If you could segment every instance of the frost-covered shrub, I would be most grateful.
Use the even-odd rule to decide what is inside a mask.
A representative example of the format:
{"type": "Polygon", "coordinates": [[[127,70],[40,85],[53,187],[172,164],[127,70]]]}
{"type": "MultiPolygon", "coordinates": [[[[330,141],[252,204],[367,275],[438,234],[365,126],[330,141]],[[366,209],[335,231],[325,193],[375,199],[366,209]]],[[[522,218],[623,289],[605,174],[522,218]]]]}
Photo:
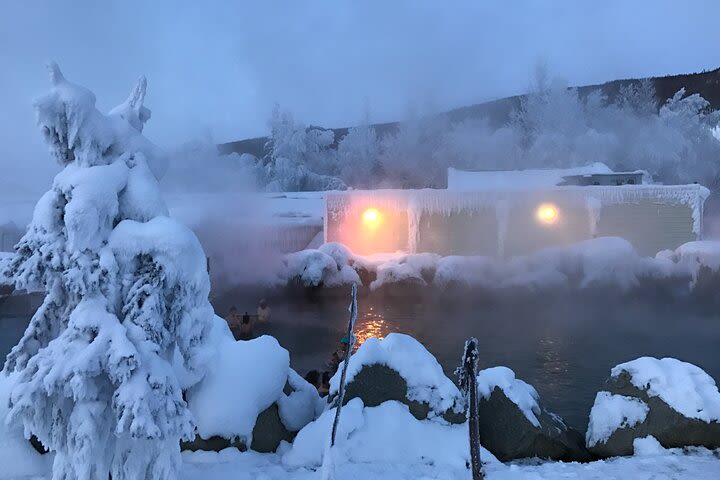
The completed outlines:
{"type": "Polygon", "coordinates": [[[37,203],[31,224],[19,244],[9,269],[17,289],[45,292],[45,298],[19,342],[7,357],[4,370],[17,378],[10,397],[9,421],[23,423],[26,436],[33,434],[54,453],[53,476],[59,479],[102,479],[175,478],[180,460],[179,441],[193,436],[194,423],[181,392],[203,378],[207,356],[206,339],[213,313],[208,301],[209,285],[204,252],[192,231],[170,218],[156,183],[165,169],[165,155],[140,134],[151,113],[143,105],[146,83],[142,78],[128,100],[105,116],[95,108],[95,97],[89,90],[66,81],[56,64],[49,65],[52,89],[35,102],[38,122],[51,151],[64,168],[55,178],[52,188],[37,203]]]}

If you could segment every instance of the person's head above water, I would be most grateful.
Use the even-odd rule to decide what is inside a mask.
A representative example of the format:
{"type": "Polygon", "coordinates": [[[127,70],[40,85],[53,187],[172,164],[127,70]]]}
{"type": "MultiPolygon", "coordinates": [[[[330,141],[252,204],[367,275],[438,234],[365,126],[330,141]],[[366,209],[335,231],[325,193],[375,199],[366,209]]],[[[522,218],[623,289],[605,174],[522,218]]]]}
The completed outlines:
{"type": "Polygon", "coordinates": [[[261,299],[259,303],[259,306],[264,309],[265,308],[267,307],[267,301],[265,299],[261,299]]]}
{"type": "Polygon", "coordinates": [[[235,306],[231,306],[229,310],[230,313],[234,313],[237,312],[237,307],[235,306]]]}

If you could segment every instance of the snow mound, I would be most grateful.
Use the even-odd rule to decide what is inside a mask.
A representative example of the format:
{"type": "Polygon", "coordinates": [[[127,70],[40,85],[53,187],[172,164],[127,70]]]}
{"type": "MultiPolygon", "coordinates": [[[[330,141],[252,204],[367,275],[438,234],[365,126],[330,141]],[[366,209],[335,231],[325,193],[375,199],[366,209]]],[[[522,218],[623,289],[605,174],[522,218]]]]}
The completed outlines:
{"type": "Polygon", "coordinates": [[[327,244],[322,246],[317,250],[305,250],[289,254],[285,258],[285,270],[282,276],[289,280],[296,280],[306,287],[315,287],[320,285],[331,288],[355,283],[360,284],[360,279],[357,273],[349,264],[349,250],[339,244],[327,244]]]}
{"type": "Polygon", "coordinates": [[[211,339],[217,350],[204,379],[187,393],[188,406],[196,421],[198,434],[205,439],[215,436],[231,439],[240,438],[249,446],[258,415],[273,404],[277,402],[281,421],[289,431],[297,431],[315,419],[322,412],[324,404],[316,389],[289,367],[289,352],[281,347],[274,337],[264,336],[248,341],[235,341],[224,320],[216,317],[211,339]],[[283,391],[287,383],[294,390],[288,395],[283,391]]]}
{"type": "Polygon", "coordinates": [[[606,442],[614,431],[623,428],[628,428],[644,421],[649,411],[648,405],[640,399],[610,393],[602,390],[596,396],[594,404],[591,410],[588,428],[586,435],[586,443],[589,448],[601,443],[606,442]]]}
{"type": "Polygon", "coordinates": [[[317,389],[305,380],[299,374],[290,368],[287,383],[292,387],[293,391],[288,395],[282,395],[278,400],[279,414],[282,422],[288,430],[294,432],[299,430],[319,416],[324,409],[325,403],[318,393],[317,389]]]}
{"type": "Polygon", "coordinates": [[[432,278],[435,274],[438,262],[441,258],[439,255],[430,253],[419,253],[421,254],[408,255],[395,259],[391,259],[377,266],[377,277],[375,281],[371,282],[370,288],[374,290],[385,284],[404,283],[408,283],[426,286],[427,284],[426,278],[432,278]]]}
{"type": "Polygon", "coordinates": [[[633,442],[634,456],[643,456],[647,457],[652,456],[658,456],[666,454],[669,450],[664,448],[656,438],[651,435],[641,438],[636,438],[633,442]]]}
{"type": "Polygon", "coordinates": [[[5,421],[9,411],[8,406],[10,398],[10,393],[17,380],[18,373],[6,374],[0,371],[0,478],[18,478],[28,476],[39,476],[46,475],[52,464],[53,454],[42,455],[33,449],[24,435],[22,426],[8,426],[5,421]]]}
{"type": "MultiPolygon", "coordinates": [[[[467,425],[447,425],[431,420],[417,420],[409,411],[408,406],[396,401],[387,401],[376,407],[364,408],[361,400],[355,397],[343,409],[336,443],[337,457],[345,461],[370,464],[375,462],[397,465],[434,464],[464,468],[469,459],[467,439],[467,425]]],[[[329,440],[335,412],[333,407],[299,432],[291,448],[282,458],[283,463],[290,467],[316,467],[322,463],[322,457],[329,440]]],[[[498,464],[494,456],[483,448],[481,454],[484,463],[498,464]]]]}
{"type": "Polygon", "coordinates": [[[714,380],[703,370],[695,365],[672,358],[664,358],[642,357],[635,360],[618,365],[611,370],[611,377],[618,377],[621,373],[626,372],[630,375],[632,384],[639,389],[646,390],[648,395],[658,397],[679,413],[688,418],[701,420],[709,423],[720,421],[720,393],[714,380]]]}
{"type": "Polygon", "coordinates": [[[492,393],[495,388],[500,388],[509,399],[518,406],[525,416],[535,427],[540,428],[540,423],[537,417],[541,413],[539,405],[539,396],[535,388],[523,381],[515,378],[515,373],[510,369],[502,366],[482,370],[478,373],[477,380],[477,389],[480,396],[485,399],[489,399],[492,393]]]}
{"type": "MultiPolygon", "coordinates": [[[[452,381],[446,377],[440,365],[432,354],[420,343],[412,337],[404,334],[396,333],[391,333],[381,341],[376,338],[370,338],[363,343],[351,358],[348,366],[346,382],[350,383],[353,379],[364,367],[377,364],[384,365],[398,372],[407,381],[407,399],[427,403],[433,412],[443,412],[453,407],[460,394],[458,389],[452,381]]],[[[337,372],[330,380],[330,396],[336,394],[338,390],[342,368],[342,363],[337,372]]]]}
{"type": "Polygon", "coordinates": [[[211,365],[205,378],[187,394],[188,406],[195,419],[199,435],[204,438],[219,436],[230,439],[242,438],[249,444],[257,416],[280,398],[288,377],[289,363],[289,353],[271,336],[262,336],[253,340],[237,342],[227,336],[217,347],[217,358],[215,364],[211,365]]]}

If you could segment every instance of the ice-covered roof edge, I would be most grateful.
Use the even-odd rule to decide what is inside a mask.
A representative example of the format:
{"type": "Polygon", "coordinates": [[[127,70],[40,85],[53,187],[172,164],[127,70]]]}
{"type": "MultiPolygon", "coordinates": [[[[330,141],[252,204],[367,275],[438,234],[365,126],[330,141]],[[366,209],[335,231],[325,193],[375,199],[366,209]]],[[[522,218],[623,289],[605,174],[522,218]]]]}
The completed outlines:
{"type": "Polygon", "coordinates": [[[566,200],[580,202],[595,209],[605,205],[628,203],[636,203],[642,200],[662,200],[669,204],[684,205],[692,210],[693,232],[700,238],[702,231],[702,213],[704,202],[710,194],[709,189],[697,184],[683,185],[652,185],[595,186],[567,186],[514,190],[459,191],[429,189],[415,190],[363,190],[327,192],[325,196],[326,216],[331,213],[340,215],[351,208],[350,200],[353,208],[373,207],[407,211],[410,217],[410,223],[414,224],[422,213],[449,215],[456,212],[489,207],[507,206],[517,202],[537,201],[538,195],[546,196],[548,200],[557,201],[566,200]]]}

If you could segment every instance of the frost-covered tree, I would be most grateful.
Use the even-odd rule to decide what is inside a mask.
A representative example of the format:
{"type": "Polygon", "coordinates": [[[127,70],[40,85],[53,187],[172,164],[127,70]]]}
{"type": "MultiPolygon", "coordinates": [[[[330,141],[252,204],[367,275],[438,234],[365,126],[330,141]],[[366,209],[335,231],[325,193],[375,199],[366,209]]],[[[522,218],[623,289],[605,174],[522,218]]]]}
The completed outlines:
{"type": "Polygon", "coordinates": [[[379,161],[386,176],[383,180],[392,187],[407,188],[442,187],[446,182],[446,170],[448,165],[446,159],[436,157],[436,153],[440,147],[443,135],[448,129],[449,125],[447,117],[441,116],[424,116],[411,119],[400,124],[398,131],[383,138],[380,143],[379,161]]]}
{"type": "Polygon", "coordinates": [[[271,191],[292,191],[346,189],[345,185],[337,176],[340,172],[336,150],[329,148],[334,142],[334,131],[310,127],[295,122],[291,113],[275,105],[268,124],[271,132],[269,140],[266,145],[265,176],[268,182],[267,189],[271,191]]]}
{"type": "Polygon", "coordinates": [[[194,436],[193,421],[181,392],[202,379],[207,349],[206,340],[214,312],[208,302],[209,284],[202,247],[190,230],[171,219],[160,195],[157,181],[165,168],[164,154],[140,134],[151,112],[143,106],[146,84],[143,77],[128,99],[105,116],[95,108],[95,96],[89,90],[66,81],[56,64],[49,65],[52,89],[35,102],[38,123],[51,152],[63,168],[35,208],[31,224],[19,244],[9,270],[18,289],[45,292],[45,297],[17,346],[7,356],[4,371],[17,371],[19,380],[12,392],[8,421],[22,422],[27,436],[34,434],[54,453],[53,479],[166,479],[175,478],[180,460],[179,441],[194,436]]]}
{"type": "Polygon", "coordinates": [[[345,183],[355,188],[370,188],[376,184],[381,174],[378,157],[379,151],[379,142],[374,128],[368,124],[348,129],[348,133],[341,139],[338,145],[338,159],[340,166],[340,175],[345,183]]]}

